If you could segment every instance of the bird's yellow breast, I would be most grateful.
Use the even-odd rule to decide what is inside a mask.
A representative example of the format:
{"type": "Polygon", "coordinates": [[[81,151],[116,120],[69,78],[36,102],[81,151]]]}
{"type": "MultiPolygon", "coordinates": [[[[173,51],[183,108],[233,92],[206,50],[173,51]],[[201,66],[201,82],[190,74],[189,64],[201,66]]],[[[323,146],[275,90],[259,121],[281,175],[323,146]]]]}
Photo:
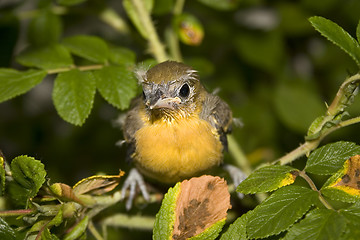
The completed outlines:
{"type": "Polygon", "coordinates": [[[135,136],[136,140],[136,149],[133,157],[136,165],[141,172],[146,175],[156,179],[162,182],[172,183],[198,174],[220,164],[222,160],[222,153],[223,147],[215,130],[208,122],[196,116],[177,119],[171,122],[159,121],[152,123],[148,123],[136,132],[135,136]]]}

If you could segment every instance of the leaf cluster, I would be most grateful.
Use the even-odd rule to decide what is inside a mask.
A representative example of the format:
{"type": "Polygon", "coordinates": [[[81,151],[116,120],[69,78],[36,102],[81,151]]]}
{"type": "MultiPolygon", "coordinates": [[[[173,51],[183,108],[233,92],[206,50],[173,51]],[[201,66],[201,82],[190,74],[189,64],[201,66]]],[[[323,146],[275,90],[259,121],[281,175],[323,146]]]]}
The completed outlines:
{"type": "Polygon", "coordinates": [[[82,180],[72,187],[62,183],[57,183],[51,184],[49,179],[46,178],[46,172],[44,166],[40,161],[28,156],[18,156],[12,160],[9,167],[2,156],[1,181],[1,194],[9,197],[18,209],[16,210],[10,210],[0,211],[0,223],[1,229],[0,233],[1,239],[47,239],[51,240],[62,239],[86,239],[86,229],[92,228],[92,231],[96,231],[91,224],[92,218],[100,211],[116,203],[121,200],[121,194],[118,192],[109,193],[119,184],[119,180],[124,172],[112,176],[102,175],[93,176],[82,180]],[[8,222],[12,222],[11,227],[8,222]]]}

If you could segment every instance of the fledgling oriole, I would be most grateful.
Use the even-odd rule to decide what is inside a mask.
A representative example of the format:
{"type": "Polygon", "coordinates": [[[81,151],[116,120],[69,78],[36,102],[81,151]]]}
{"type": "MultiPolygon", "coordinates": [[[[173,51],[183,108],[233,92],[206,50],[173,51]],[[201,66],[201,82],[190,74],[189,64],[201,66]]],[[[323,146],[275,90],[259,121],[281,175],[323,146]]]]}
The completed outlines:
{"type": "Polygon", "coordinates": [[[228,105],[217,96],[207,92],[200,82],[197,72],[190,67],[182,63],[173,61],[166,61],[155,66],[147,71],[143,70],[136,71],[137,77],[142,86],[143,92],[142,96],[134,100],[132,109],[127,114],[123,127],[124,138],[128,146],[128,155],[135,164],[136,168],[144,175],[164,183],[172,183],[201,174],[212,168],[221,164],[223,157],[223,151],[227,144],[226,134],[231,130],[232,118],[232,113],[228,105]]]}

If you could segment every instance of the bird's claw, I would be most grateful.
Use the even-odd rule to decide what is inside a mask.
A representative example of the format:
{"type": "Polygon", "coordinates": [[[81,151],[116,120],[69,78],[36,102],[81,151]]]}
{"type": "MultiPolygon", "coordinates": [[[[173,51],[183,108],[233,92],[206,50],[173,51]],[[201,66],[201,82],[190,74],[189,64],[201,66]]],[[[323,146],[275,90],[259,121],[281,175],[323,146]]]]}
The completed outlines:
{"type": "MultiPolygon", "coordinates": [[[[232,180],[236,188],[247,176],[244,172],[237,167],[229,164],[225,164],[223,167],[229,174],[232,180]]],[[[244,194],[237,192],[238,197],[241,199],[244,197],[244,194]]]]}
{"type": "Polygon", "coordinates": [[[143,177],[138,171],[138,170],[134,168],[135,169],[131,169],[124,183],[121,191],[122,193],[122,200],[124,200],[126,195],[126,191],[129,190],[129,193],[128,198],[125,205],[127,210],[131,210],[132,204],[136,194],[136,187],[138,186],[145,200],[148,201],[150,200],[150,196],[147,190],[143,177]]]}

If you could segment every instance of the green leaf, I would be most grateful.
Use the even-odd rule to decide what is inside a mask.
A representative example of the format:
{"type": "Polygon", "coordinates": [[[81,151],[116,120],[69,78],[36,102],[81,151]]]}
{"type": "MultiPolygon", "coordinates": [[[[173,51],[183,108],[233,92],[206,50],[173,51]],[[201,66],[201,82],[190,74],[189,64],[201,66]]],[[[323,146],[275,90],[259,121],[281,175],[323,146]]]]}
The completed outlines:
{"type": "Polygon", "coordinates": [[[306,164],[305,170],[310,173],[324,175],[328,175],[336,173],[343,165],[346,159],[350,158],[350,157],[355,155],[360,154],[360,147],[354,143],[350,142],[345,142],[342,141],[330,144],[329,144],[317,149],[310,155],[306,164]]]}
{"type": "Polygon", "coordinates": [[[27,206],[28,201],[30,194],[31,196],[31,191],[30,189],[26,189],[20,185],[20,184],[15,181],[10,181],[7,185],[8,192],[13,204],[18,207],[22,207],[27,206]]]}
{"type": "MultiPolygon", "coordinates": [[[[140,19],[139,15],[137,12],[136,8],[133,4],[131,0],[123,0],[123,6],[127,14],[139,32],[146,40],[148,38],[148,34],[145,28],[141,22],[140,19]]],[[[142,1],[144,5],[146,10],[150,13],[153,7],[154,3],[154,1],[152,0],[140,0],[142,1]]]]}
{"type": "Polygon", "coordinates": [[[341,240],[359,240],[360,238],[360,230],[358,222],[357,225],[347,224],[345,228],[345,233],[338,239],[341,240]]]}
{"type": "Polygon", "coordinates": [[[240,0],[204,0],[197,0],[202,3],[204,3],[203,4],[218,10],[230,10],[235,9],[238,5],[240,1],[240,0]]]}
{"type": "Polygon", "coordinates": [[[64,236],[63,240],[73,240],[77,239],[84,234],[88,224],[89,220],[88,216],[86,216],[78,223],[77,223],[75,227],[73,227],[71,231],[64,236]]]}
{"type": "Polygon", "coordinates": [[[134,65],[136,60],[136,55],[134,52],[127,48],[119,47],[110,47],[109,58],[110,62],[114,63],[112,64],[123,65],[134,65]]]}
{"type": "Polygon", "coordinates": [[[109,55],[109,50],[107,45],[105,41],[98,37],[92,36],[82,35],[78,35],[76,36],[70,37],[63,39],[63,43],[66,48],[67,48],[73,53],[88,60],[99,63],[103,63],[108,59],[109,55]]]}
{"type": "Polygon", "coordinates": [[[15,157],[11,163],[11,168],[12,176],[17,183],[23,188],[28,190],[28,197],[30,198],[36,196],[39,190],[45,181],[46,172],[43,165],[40,161],[33,158],[34,157],[23,156],[15,157]]]}
{"type": "Polygon", "coordinates": [[[253,214],[249,216],[247,227],[247,233],[249,238],[262,238],[278,234],[286,230],[305,214],[314,203],[319,193],[304,187],[296,186],[288,186],[280,189],[275,192],[262,203],[253,210],[253,214]]]}
{"type": "Polygon", "coordinates": [[[298,175],[298,170],[294,168],[287,166],[274,165],[272,166],[266,166],[259,169],[255,171],[247,178],[242,182],[241,182],[237,188],[237,191],[246,194],[250,194],[262,192],[268,192],[273,191],[279,188],[293,183],[298,175]]]}
{"type": "Polygon", "coordinates": [[[345,217],[348,223],[356,225],[359,225],[360,221],[360,202],[357,202],[348,208],[344,209],[340,209],[339,211],[341,215],[345,217]]]}
{"type": "Polygon", "coordinates": [[[0,219],[0,239],[5,240],[15,240],[16,238],[16,233],[8,224],[8,223],[1,218],[0,219]]]}
{"type": "Polygon", "coordinates": [[[34,17],[30,23],[28,33],[28,37],[30,42],[36,46],[42,46],[50,44],[57,43],[61,35],[62,31],[62,23],[60,17],[52,12],[50,9],[39,10],[39,13],[34,17]]]}
{"type": "Polygon", "coordinates": [[[132,98],[136,95],[137,83],[133,73],[128,70],[125,66],[109,66],[93,72],[96,79],[96,84],[99,91],[102,96],[111,104],[116,107],[120,109],[124,109],[128,107],[132,98]]]}
{"type": "Polygon", "coordinates": [[[31,48],[26,50],[19,55],[16,59],[19,63],[25,66],[32,67],[36,67],[47,70],[51,69],[64,68],[70,68],[73,64],[73,60],[69,51],[65,47],[61,45],[55,44],[56,45],[51,45],[43,47],[37,48],[31,48]]]}
{"type": "Polygon", "coordinates": [[[245,214],[244,213],[241,217],[237,218],[235,222],[231,224],[225,233],[221,236],[220,240],[246,240],[248,239],[246,233],[246,227],[249,215],[253,213],[254,212],[250,211],[245,214]]]}
{"type": "Polygon", "coordinates": [[[292,81],[290,82],[283,82],[278,85],[275,91],[274,98],[274,102],[276,111],[279,116],[281,121],[289,128],[300,133],[303,133],[307,131],[309,126],[316,117],[324,113],[325,107],[322,100],[314,90],[311,85],[306,85],[302,82],[298,81],[292,81]]]}
{"type": "Polygon", "coordinates": [[[56,109],[59,115],[65,120],[72,124],[81,126],[89,115],[91,111],[93,105],[96,88],[96,82],[94,77],[91,72],[82,72],[76,69],[75,69],[68,72],[64,72],[59,74],[55,80],[52,97],[56,109]]]}
{"type": "Polygon", "coordinates": [[[174,187],[169,189],[167,193],[166,193],[162,202],[161,207],[159,211],[156,215],[156,216],[153,233],[153,239],[156,240],[169,239],[172,235],[173,227],[175,220],[176,215],[175,214],[176,203],[177,197],[180,191],[180,189],[181,183],[177,183],[174,187]]]}
{"type": "Polygon", "coordinates": [[[358,43],[351,35],[338,25],[330,20],[317,16],[309,18],[309,20],[315,29],[318,31],[329,40],[338,46],[353,58],[358,65],[360,65],[360,48],[358,43]]]}
{"type": "Polygon", "coordinates": [[[0,102],[10,99],[24,93],[28,91],[34,87],[41,82],[46,75],[46,72],[41,70],[29,70],[22,72],[12,69],[0,68],[0,102]]]}
{"type": "Polygon", "coordinates": [[[188,238],[190,240],[205,240],[203,239],[210,240],[214,240],[218,237],[220,232],[221,232],[223,227],[225,223],[225,219],[222,220],[217,222],[198,235],[188,238]]]}
{"type": "Polygon", "coordinates": [[[57,3],[61,5],[70,6],[79,4],[88,1],[86,0],[57,0],[57,3]]]}
{"type": "Polygon", "coordinates": [[[317,209],[312,211],[306,215],[305,219],[294,225],[289,231],[283,240],[324,240],[322,239],[331,240],[338,240],[343,232],[346,224],[344,217],[343,217],[335,211],[326,209],[317,209]]]}

